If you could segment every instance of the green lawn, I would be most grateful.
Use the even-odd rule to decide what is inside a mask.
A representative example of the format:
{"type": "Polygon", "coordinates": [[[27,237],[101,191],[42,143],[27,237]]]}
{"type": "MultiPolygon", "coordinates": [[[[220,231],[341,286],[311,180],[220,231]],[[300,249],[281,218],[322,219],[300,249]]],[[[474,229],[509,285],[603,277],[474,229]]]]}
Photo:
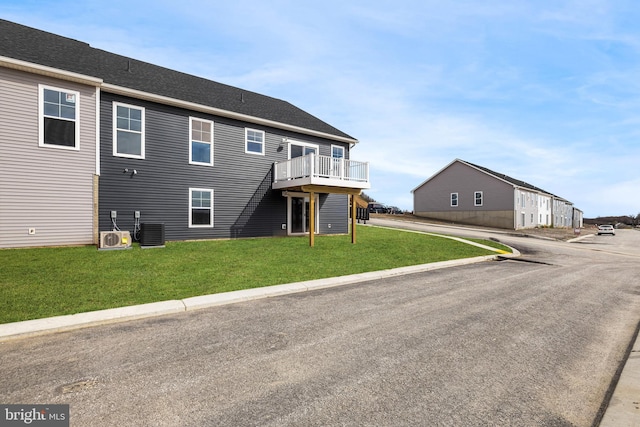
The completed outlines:
{"type": "Polygon", "coordinates": [[[317,236],[314,248],[309,247],[307,237],[272,238],[186,242],[168,242],[166,248],[142,249],[136,246],[130,250],[110,251],[98,251],[94,246],[78,247],[0,250],[0,323],[5,323],[152,302],[251,288],[372,271],[411,265],[492,254],[493,252],[448,239],[379,228],[358,226],[356,246],[350,243],[350,236],[317,236]]]}

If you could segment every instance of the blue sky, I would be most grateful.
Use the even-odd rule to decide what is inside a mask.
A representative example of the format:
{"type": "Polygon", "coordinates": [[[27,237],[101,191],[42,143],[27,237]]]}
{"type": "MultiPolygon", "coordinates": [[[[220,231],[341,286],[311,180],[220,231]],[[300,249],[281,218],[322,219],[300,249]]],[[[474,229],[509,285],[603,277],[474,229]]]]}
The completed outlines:
{"type": "Polygon", "coordinates": [[[370,162],[372,188],[366,193],[380,202],[412,210],[412,189],[458,157],[530,183],[573,202],[588,217],[610,215],[635,215],[640,213],[640,30],[640,3],[633,0],[520,1],[430,0],[305,1],[295,0],[245,1],[168,0],[54,1],[0,0],[1,18],[90,43],[91,46],[286,100],[360,140],[350,157],[370,162]]]}

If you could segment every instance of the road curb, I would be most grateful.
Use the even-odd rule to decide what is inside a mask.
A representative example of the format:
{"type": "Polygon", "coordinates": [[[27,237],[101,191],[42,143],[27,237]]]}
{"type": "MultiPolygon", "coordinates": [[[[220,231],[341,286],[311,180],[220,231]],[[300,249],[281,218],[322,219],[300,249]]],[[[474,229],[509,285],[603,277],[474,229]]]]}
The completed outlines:
{"type": "Polygon", "coordinates": [[[159,302],[88,312],[23,321],[4,324],[0,324],[0,342],[8,339],[29,337],[49,333],[65,331],[103,324],[127,321],[143,318],[176,313],[185,311],[185,307],[182,301],[173,300],[159,302]]]}
{"type": "Polygon", "coordinates": [[[598,427],[636,427],[640,425],[640,335],[636,332],[635,341],[631,349],[628,357],[625,363],[606,410],[598,427]]]}

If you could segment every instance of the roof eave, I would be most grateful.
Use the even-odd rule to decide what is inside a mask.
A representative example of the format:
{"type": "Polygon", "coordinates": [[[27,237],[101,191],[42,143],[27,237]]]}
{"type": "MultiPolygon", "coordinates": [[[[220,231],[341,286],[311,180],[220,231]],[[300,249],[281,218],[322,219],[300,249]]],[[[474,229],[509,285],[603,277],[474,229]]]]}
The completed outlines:
{"type": "Polygon", "coordinates": [[[357,139],[327,133],[293,125],[234,112],[209,106],[137,90],[107,83],[103,79],[37,64],[0,55],[0,67],[22,71],[101,88],[103,90],[113,93],[164,104],[217,115],[247,122],[276,128],[350,144],[358,144],[357,139]]]}
{"type": "Polygon", "coordinates": [[[243,114],[214,107],[173,98],[111,84],[107,83],[102,83],[101,89],[108,92],[173,106],[220,116],[271,127],[324,138],[346,143],[357,144],[358,140],[351,138],[344,137],[288,124],[243,114]]]}
{"type": "Polygon", "coordinates": [[[0,67],[2,67],[55,78],[67,81],[70,81],[91,86],[98,87],[103,84],[103,80],[95,77],[72,72],[33,63],[12,58],[3,56],[0,56],[0,67]]]}

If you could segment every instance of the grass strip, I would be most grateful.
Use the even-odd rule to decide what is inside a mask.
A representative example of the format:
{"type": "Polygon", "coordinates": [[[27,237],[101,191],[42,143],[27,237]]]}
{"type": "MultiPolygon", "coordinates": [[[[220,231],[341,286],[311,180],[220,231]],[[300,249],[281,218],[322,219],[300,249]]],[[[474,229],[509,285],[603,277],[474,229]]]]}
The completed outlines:
{"type": "Polygon", "coordinates": [[[99,251],[93,246],[53,248],[15,249],[0,250],[0,323],[5,323],[82,312],[259,287],[353,274],[399,267],[493,254],[491,251],[444,238],[373,227],[357,226],[357,244],[353,245],[349,235],[317,236],[313,248],[309,247],[307,237],[266,238],[185,242],[168,242],[164,249],[141,249],[137,246],[129,250],[99,251]]]}

